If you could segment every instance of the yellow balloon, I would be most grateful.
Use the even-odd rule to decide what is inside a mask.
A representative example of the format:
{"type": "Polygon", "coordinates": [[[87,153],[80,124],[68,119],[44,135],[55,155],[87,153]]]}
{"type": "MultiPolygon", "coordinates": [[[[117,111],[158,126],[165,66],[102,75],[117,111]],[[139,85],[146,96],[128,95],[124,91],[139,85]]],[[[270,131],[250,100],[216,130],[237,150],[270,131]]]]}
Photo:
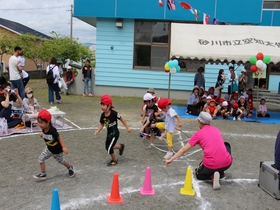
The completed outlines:
{"type": "Polygon", "coordinates": [[[170,70],[170,66],[169,68],[168,63],[166,63],[164,67],[166,71],[167,70],[170,70]]]}

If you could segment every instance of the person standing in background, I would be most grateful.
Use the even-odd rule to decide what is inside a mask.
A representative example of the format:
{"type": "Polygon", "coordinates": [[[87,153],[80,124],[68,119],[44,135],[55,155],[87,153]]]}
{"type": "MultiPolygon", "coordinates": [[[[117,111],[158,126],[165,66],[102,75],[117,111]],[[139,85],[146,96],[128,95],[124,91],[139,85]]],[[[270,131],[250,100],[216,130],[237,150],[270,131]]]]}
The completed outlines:
{"type": "Polygon", "coordinates": [[[202,87],[205,89],[205,79],[203,74],[204,70],[205,69],[201,66],[196,70],[199,71],[195,74],[194,81],[194,86],[198,86],[199,88],[202,87]]]}
{"type": "Polygon", "coordinates": [[[244,68],[241,72],[241,74],[238,78],[238,91],[239,95],[242,95],[245,91],[246,93],[246,86],[248,79],[247,74],[246,76],[246,71],[244,68]]]}
{"type": "Polygon", "coordinates": [[[230,96],[233,92],[237,91],[234,86],[236,85],[237,87],[236,82],[238,79],[236,72],[235,73],[234,68],[235,67],[231,66],[229,68],[230,73],[229,71],[228,76],[229,81],[228,86],[228,95],[230,96]]]}
{"type": "Polygon", "coordinates": [[[24,98],[25,95],[23,82],[21,76],[23,68],[24,67],[20,65],[18,60],[18,56],[21,54],[22,48],[18,46],[17,45],[14,49],[14,54],[10,57],[9,62],[9,76],[11,84],[12,89],[18,88],[21,98],[24,98]]]}
{"type": "Polygon", "coordinates": [[[90,65],[90,61],[88,58],[84,67],[83,66],[82,75],[82,80],[84,83],[83,96],[86,96],[86,86],[88,90],[88,96],[94,96],[91,91],[91,83],[92,67],[90,65]]]}

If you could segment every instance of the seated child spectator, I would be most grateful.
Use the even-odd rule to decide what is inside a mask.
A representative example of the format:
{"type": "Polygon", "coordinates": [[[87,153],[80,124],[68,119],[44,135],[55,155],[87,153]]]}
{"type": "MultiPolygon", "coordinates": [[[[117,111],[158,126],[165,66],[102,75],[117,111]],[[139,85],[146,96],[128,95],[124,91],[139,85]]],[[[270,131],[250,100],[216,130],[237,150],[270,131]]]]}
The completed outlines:
{"type": "Polygon", "coordinates": [[[244,96],[240,96],[238,103],[238,105],[242,112],[239,116],[240,118],[242,117],[246,118],[248,116],[249,118],[249,116],[251,117],[248,112],[248,105],[246,101],[244,96]]]}
{"type": "Polygon", "coordinates": [[[228,103],[227,101],[223,101],[222,104],[220,111],[220,115],[221,119],[229,119],[231,114],[228,104],[228,103]]]}
{"type": "Polygon", "coordinates": [[[205,95],[204,95],[200,98],[202,99],[198,102],[197,106],[200,113],[203,109],[205,105],[207,100],[206,101],[207,96],[205,95]]]}
{"type": "Polygon", "coordinates": [[[204,94],[204,88],[202,87],[199,88],[199,94],[198,92],[199,98],[200,100],[204,94]]]}
{"type": "Polygon", "coordinates": [[[206,108],[206,112],[208,112],[211,116],[213,120],[217,118],[216,117],[218,110],[217,108],[215,99],[211,99],[210,102],[209,106],[206,108]]]}
{"type": "Polygon", "coordinates": [[[262,99],[261,97],[260,103],[258,109],[258,117],[270,117],[270,114],[267,113],[267,106],[265,104],[266,99],[263,97],[262,99]]]}
{"type": "Polygon", "coordinates": [[[237,102],[233,103],[232,106],[231,115],[233,116],[233,120],[234,120],[238,119],[236,120],[241,121],[241,118],[239,117],[242,112],[242,111],[239,107],[237,102]]]}
{"type": "Polygon", "coordinates": [[[25,90],[25,98],[23,100],[22,104],[24,109],[28,112],[34,112],[34,110],[36,107],[39,112],[39,105],[37,99],[35,98],[34,97],[33,91],[31,87],[27,87],[25,90]]]}
{"type": "Polygon", "coordinates": [[[231,105],[236,102],[238,102],[238,92],[234,92],[231,97],[230,99],[230,103],[231,105]]]}
{"type": "Polygon", "coordinates": [[[209,105],[212,98],[211,96],[207,96],[206,98],[206,102],[204,106],[202,111],[206,112],[206,109],[209,105]]]}
{"type": "Polygon", "coordinates": [[[180,128],[182,125],[180,118],[173,108],[172,110],[171,105],[172,100],[171,99],[161,98],[158,103],[159,108],[163,110],[165,113],[165,122],[157,122],[156,124],[152,124],[151,127],[153,128],[157,128],[161,131],[166,131],[166,138],[168,147],[168,151],[166,155],[165,154],[164,159],[168,160],[169,159],[173,156],[172,145],[173,134],[175,131],[175,129],[180,130],[180,128]],[[178,123],[178,127],[176,127],[175,118],[176,118],[178,123]]]}
{"type": "MultiPolygon", "coordinates": [[[[141,122],[143,125],[145,118],[146,114],[147,114],[149,122],[149,124],[144,128],[146,134],[150,133],[150,144],[149,148],[151,148],[154,144],[154,130],[155,129],[151,128],[151,124],[155,124],[156,122],[156,118],[160,113],[159,109],[158,108],[155,104],[154,101],[154,97],[152,94],[148,93],[146,93],[143,98],[147,106],[146,107],[143,113],[142,119],[141,122]]],[[[143,135],[143,140],[146,140],[148,136],[147,135],[143,135]]]]}
{"type": "Polygon", "coordinates": [[[215,88],[213,86],[209,88],[208,91],[208,96],[211,96],[211,98],[215,98],[214,92],[215,88]]]}
{"type": "Polygon", "coordinates": [[[253,94],[252,96],[253,91],[252,88],[249,88],[247,91],[248,97],[248,101],[250,113],[252,114],[252,111],[255,109],[253,103],[253,94]]]}

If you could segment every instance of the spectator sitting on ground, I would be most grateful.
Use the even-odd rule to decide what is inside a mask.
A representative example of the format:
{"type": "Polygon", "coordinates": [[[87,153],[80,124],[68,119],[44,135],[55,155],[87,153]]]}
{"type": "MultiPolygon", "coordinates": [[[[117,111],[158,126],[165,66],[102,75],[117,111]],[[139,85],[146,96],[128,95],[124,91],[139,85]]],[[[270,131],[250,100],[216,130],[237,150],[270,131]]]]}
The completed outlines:
{"type": "Polygon", "coordinates": [[[230,110],[228,104],[227,100],[226,102],[225,100],[223,103],[222,101],[222,106],[220,110],[220,115],[221,119],[229,119],[230,117],[230,110]]]}
{"type": "Polygon", "coordinates": [[[247,112],[248,108],[248,105],[246,101],[244,96],[240,96],[238,103],[238,105],[239,109],[243,112],[238,116],[238,118],[242,118],[242,117],[246,118],[248,114],[247,112]]]}
{"type": "Polygon", "coordinates": [[[204,104],[203,111],[207,112],[206,111],[206,109],[209,105],[212,98],[211,96],[207,96],[206,99],[206,103],[204,104]]]}
{"type": "Polygon", "coordinates": [[[199,98],[198,96],[199,88],[198,86],[194,86],[193,90],[187,102],[187,109],[186,114],[189,114],[197,116],[199,115],[199,113],[197,105],[199,98]]]}
{"type": "Polygon", "coordinates": [[[38,102],[36,98],[34,98],[34,93],[31,87],[27,87],[26,89],[25,87],[25,98],[21,101],[23,101],[22,104],[24,109],[28,112],[34,112],[35,110],[36,107],[37,111],[39,111],[39,107],[40,107],[38,102]]]}
{"type": "Polygon", "coordinates": [[[21,118],[15,118],[11,117],[12,115],[12,104],[9,102],[16,102],[20,105],[22,105],[22,100],[20,96],[17,88],[16,88],[13,90],[14,92],[11,91],[11,85],[8,83],[4,83],[6,84],[1,85],[0,90],[0,117],[2,117],[6,119],[8,124],[8,128],[10,128],[14,127],[19,124],[21,124],[22,120],[21,118]]]}
{"type": "Polygon", "coordinates": [[[251,88],[250,87],[247,91],[248,97],[248,101],[250,113],[252,114],[252,111],[255,109],[253,103],[253,97],[252,92],[253,94],[253,89],[251,88]]]}
{"type": "Polygon", "coordinates": [[[208,96],[211,96],[211,98],[215,98],[215,97],[214,93],[215,89],[213,86],[209,88],[208,91],[208,96]]]}
{"type": "Polygon", "coordinates": [[[210,102],[209,106],[206,108],[206,112],[208,112],[211,116],[213,120],[216,119],[217,114],[218,110],[217,108],[215,99],[211,99],[210,102]]]}
{"type": "Polygon", "coordinates": [[[240,108],[239,110],[238,103],[236,102],[232,104],[231,113],[232,117],[233,115],[233,120],[237,120],[236,119],[239,121],[241,121],[240,117],[238,117],[242,112],[240,108]]]}
{"type": "Polygon", "coordinates": [[[266,107],[265,102],[266,100],[263,96],[260,101],[260,103],[258,109],[258,117],[270,117],[270,114],[267,113],[267,105],[266,107]]]}
{"type": "Polygon", "coordinates": [[[199,111],[199,114],[203,109],[206,103],[207,99],[206,100],[207,96],[205,95],[204,95],[200,98],[202,99],[198,102],[197,106],[199,111]]]}
{"type": "Polygon", "coordinates": [[[230,103],[231,105],[236,102],[238,102],[238,92],[234,92],[231,97],[230,99],[230,103]]]}

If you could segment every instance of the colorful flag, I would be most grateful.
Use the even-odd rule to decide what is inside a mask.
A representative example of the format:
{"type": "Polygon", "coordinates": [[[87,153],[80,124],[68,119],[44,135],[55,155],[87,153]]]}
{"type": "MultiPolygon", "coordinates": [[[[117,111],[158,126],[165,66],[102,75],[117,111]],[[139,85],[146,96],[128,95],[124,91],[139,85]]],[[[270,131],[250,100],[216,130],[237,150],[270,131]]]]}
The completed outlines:
{"type": "Polygon", "coordinates": [[[191,10],[190,9],[192,8],[191,5],[185,2],[180,2],[180,5],[185,9],[191,10]]]}
{"type": "Polygon", "coordinates": [[[209,18],[210,16],[204,13],[203,16],[203,23],[204,25],[208,25],[209,23],[209,18]]]}
{"type": "Polygon", "coordinates": [[[169,9],[170,10],[176,10],[175,4],[175,0],[169,0],[167,1],[167,5],[169,9]]]}
{"type": "Polygon", "coordinates": [[[163,4],[162,0],[159,0],[159,3],[158,3],[161,8],[163,5],[163,4]]]}
{"type": "Polygon", "coordinates": [[[213,25],[217,25],[218,24],[218,20],[215,18],[213,18],[213,25]]]}
{"type": "Polygon", "coordinates": [[[196,9],[192,8],[191,10],[193,10],[191,12],[195,15],[196,21],[198,20],[199,16],[199,11],[196,9]]]}

